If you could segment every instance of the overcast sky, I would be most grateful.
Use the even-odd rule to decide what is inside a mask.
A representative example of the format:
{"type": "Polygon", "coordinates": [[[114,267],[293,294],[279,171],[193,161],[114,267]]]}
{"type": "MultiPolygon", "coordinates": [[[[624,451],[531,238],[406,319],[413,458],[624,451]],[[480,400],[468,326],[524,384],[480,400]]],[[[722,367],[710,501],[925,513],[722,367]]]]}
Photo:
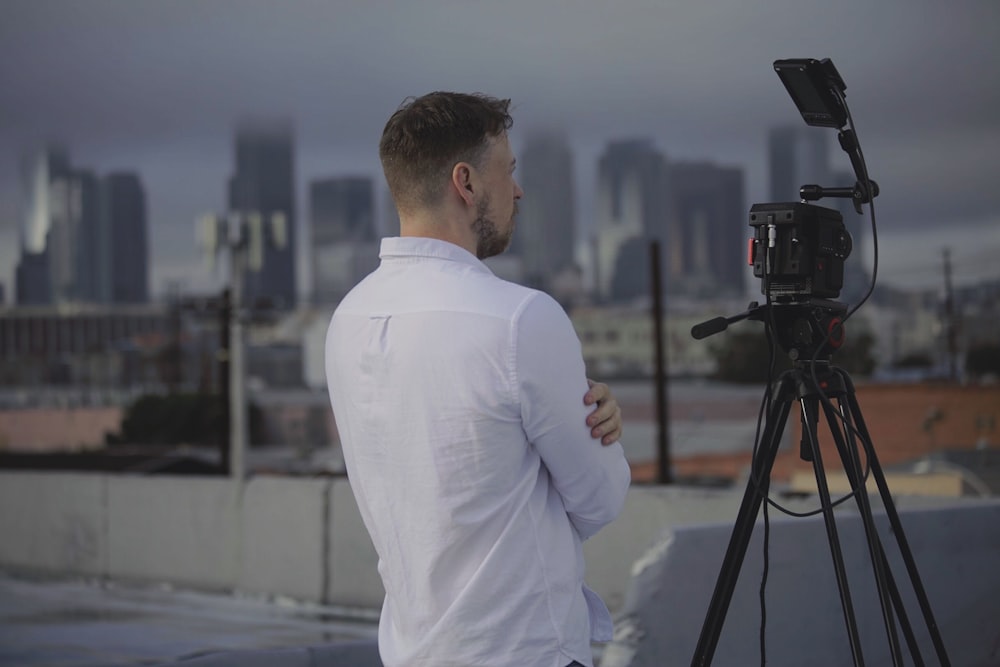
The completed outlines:
{"type": "MultiPolygon", "coordinates": [[[[104,173],[117,169],[139,170],[147,191],[153,247],[154,291],[173,279],[194,290],[214,283],[194,249],[194,218],[225,206],[225,184],[232,171],[232,138],[235,122],[244,117],[285,116],[295,121],[300,218],[307,212],[301,197],[310,178],[361,173],[381,178],[375,151],[384,121],[405,97],[439,89],[485,92],[514,99],[514,148],[527,131],[539,126],[564,127],[576,151],[582,220],[587,225],[594,162],[607,140],[649,136],[670,159],[709,160],[746,169],[748,204],[767,200],[766,132],[773,125],[803,122],[771,67],[775,58],[830,57],[847,83],[847,97],[872,176],[882,187],[876,208],[882,242],[881,276],[888,282],[929,284],[939,280],[941,247],[952,246],[957,282],[1000,276],[1000,186],[1000,2],[907,0],[765,0],[669,1],[419,0],[388,2],[373,0],[0,0],[0,279],[12,293],[22,201],[18,173],[18,156],[49,139],[67,144],[74,164],[104,173]]],[[[847,156],[833,151],[834,168],[849,169],[847,156]]]]}

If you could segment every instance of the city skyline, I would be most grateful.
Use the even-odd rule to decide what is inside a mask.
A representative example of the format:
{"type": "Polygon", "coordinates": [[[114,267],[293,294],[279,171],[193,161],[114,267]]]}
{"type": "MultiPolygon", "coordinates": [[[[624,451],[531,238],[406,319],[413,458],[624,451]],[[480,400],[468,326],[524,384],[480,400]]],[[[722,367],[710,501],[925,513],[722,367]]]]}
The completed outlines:
{"type": "MultiPolygon", "coordinates": [[[[306,183],[317,178],[362,175],[374,178],[378,206],[385,206],[375,147],[383,122],[404,97],[437,89],[478,90],[514,99],[514,149],[536,127],[558,127],[567,134],[574,159],[580,239],[592,231],[596,160],[608,141],[649,137],[670,161],[704,161],[745,170],[747,204],[769,200],[766,137],[771,127],[802,122],[769,64],[778,57],[831,57],[847,83],[847,96],[872,175],[883,188],[876,205],[882,244],[880,280],[894,285],[938,283],[942,248],[951,245],[957,284],[998,275],[991,256],[1000,248],[1000,194],[990,183],[1000,164],[1000,120],[996,116],[1000,67],[992,46],[1000,29],[1000,7],[972,1],[955,6],[851,3],[838,14],[855,17],[853,23],[831,21],[823,3],[770,0],[765,11],[728,1],[714,7],[659,7],[643,3],[551,5],[459,6],[443,0],[418,4],[286,2],[244,2],[237,13],[223,2],[132,3],[98,0],[82,3],[5,1],[0,37],[0,102],[5,122],[0,123],[0,279],[11,296],[22,205],[16,163],[22,154],[53,138],[65,142],[78,162],[104,172],[129,169],[140,173],[148,194],[153,294],[162,294],[166,282],[181,280],[189,290],[222,282],[204,265],[193,240],[196,217],[225,207],[234,129],[246,117],[289,117],[296,131],[295,184],[299,239],[304,238],[306,183]]],[[[828,135],[833,170],[849,168],[847,157],[835,147],[835,131],[808,128],[828,135]]],[[[298,274],[300,294],[310,285],[298,274]]]]}

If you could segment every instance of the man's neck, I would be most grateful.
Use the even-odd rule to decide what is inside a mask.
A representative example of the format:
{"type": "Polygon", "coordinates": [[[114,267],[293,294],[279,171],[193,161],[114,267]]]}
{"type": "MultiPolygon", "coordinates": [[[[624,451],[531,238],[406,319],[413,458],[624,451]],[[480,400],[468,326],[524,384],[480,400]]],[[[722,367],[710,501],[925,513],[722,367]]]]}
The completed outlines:
{"type": "Polygon", "coordinates": [[[421,213],[400,215],[400,236],[431,238],[448,242],[463,248],[475,256],[477,250],[475,237],[470,225],[461,221],[454,215],[450,216],[438,211],[429,211],[421,213]]]}

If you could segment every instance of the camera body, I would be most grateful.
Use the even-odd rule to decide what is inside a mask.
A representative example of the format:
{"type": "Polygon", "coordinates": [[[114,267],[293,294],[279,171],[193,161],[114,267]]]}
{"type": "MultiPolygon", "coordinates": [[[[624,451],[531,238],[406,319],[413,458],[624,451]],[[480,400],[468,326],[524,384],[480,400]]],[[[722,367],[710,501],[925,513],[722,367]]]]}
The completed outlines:
{"type": "Polygon", "coordinates": [[[853,242],[843,222],[842,215],[835,210],[801,202],[754,204],[750,210],[750,225],[755,231],[750,243],[748,259],[753,268],[754,276],[762,280],[762,291],[772,302],[799,302],[814,298],[837,299],[844,281],[844,262],[852,250],[853,242]]]}

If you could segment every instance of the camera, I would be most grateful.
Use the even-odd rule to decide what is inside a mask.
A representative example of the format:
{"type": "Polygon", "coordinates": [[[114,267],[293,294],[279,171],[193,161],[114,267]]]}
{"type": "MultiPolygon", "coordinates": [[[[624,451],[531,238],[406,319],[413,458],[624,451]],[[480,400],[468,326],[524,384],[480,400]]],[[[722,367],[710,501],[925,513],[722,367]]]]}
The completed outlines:
{"type": "Polygon", "coordinates": [[[793,202],[755,204],[750,208],[749,223],[755,230],[750,243],[748,260],[753,269],[754,276],[762,280],[762,292],[774,302],[797,302],[815,297],[833,299],[838,297],[843,286],[844,274],[844,262],[852,250],[852,240],[844,225],[842,215],[835,210],[806,203],[793,202]]]}
{"type": "Polygon", "coordinates": [[[841,129],[838,136],[841,147],[848,153],[857,178],[854,188],[826,188],[816,185],[804,185],[800,190],[801,202],[754,204],[750,211],[750,225],[755,231],[750,243],[748,260],[756,277],[762,279],[762,293],[775,303],[800,303],[814,298],[833,299],[839,297],[844,278],[844,262],[852,250],[853,242],[838,211],[807,203],[825,197],[843,197],[852,199],[856,211],[861,214],[861,204],[868,203],[878,194],[878,185],[869,179],[853,129],[844,128],[851,118],[844,100],[845,84],[830,59],[789,59],[774,61],[775,70],[808,125],[841,129]]]}
{"type": "Polygon", "coordinates": [[[753,301],[746,312],[731,317],[717,317],[692,327],[692,336],[698,340],[723,331],[731,324],[746,318],[771,323],[776,331],[778,344],[796,359],[816,357],[821,351],[828,359],[831,351],[843,343],[843,322],[849,315],[846,305],[837,301],[844,283],[844,264],[853,249],[853,241],[845,226],[840,211],[808,203],[827,197],[850,198],[857,214],[879,194],[878,184],[869,177],[844,97],[846,86],[830,59],[790,59],[775,61],[773,66],[807,124],[818,127],[839,128],[838,137],[841,148],[848,154],[857,180],[853,187],[825,187],[818,185],[802,185],[799,191],[801,202],[756,203],[750,208],[749,223],[754,232],[748,246],[748,261],[755,277],[761,279],[761,291],[767,298],[764,306],[753,301]]]}

